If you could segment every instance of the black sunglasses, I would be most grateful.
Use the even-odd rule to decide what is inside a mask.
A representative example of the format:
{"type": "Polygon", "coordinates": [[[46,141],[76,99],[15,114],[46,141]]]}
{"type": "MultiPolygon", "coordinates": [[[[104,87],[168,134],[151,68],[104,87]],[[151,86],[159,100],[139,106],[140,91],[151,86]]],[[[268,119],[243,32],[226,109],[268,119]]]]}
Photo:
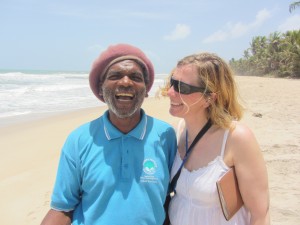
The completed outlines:
{"type": "Polygon", "coordinates": [[[186,95],[197,92],[206,93],[208,92],[206,88],[200,87],[196,87],[185,83],[178,80],[176,80],[171,77],[170,82],[170,87],[174,86],[173,87],[175,91],[181,94],[185,94],[186,95]]]}

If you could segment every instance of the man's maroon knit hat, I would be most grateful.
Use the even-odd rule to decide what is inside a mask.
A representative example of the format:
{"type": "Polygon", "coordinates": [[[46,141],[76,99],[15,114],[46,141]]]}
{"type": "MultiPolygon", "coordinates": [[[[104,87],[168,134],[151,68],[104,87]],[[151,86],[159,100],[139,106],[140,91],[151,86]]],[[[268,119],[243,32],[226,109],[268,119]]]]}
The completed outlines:
{"type": "Polygon", "coordinates": [[[143,74],[148,77],[148,83],[146,83],[146,89],[148,94],[153,84],[154,78],[154,70],[153,66],[151,62],[147,57],[139,48],[126,44],[118,44],[114,45],[108,47],[108,49],[101,53],[101,54],[94,62],[89,76],[89,80],[90,86],[93,92],[97,98],[104,102],[103,96],[99,94],[99,83],[104,81],[105,76],[107,71],[109,67],[118,62],[125,60],[130,59],[135,61],[145,68],[146,74],[143,74]]]}

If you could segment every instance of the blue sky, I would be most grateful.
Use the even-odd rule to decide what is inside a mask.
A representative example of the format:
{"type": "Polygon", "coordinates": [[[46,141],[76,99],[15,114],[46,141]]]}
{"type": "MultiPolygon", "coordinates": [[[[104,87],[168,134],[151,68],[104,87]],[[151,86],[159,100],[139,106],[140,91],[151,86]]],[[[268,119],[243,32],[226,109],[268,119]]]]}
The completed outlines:
{"type": "Polygon", "coordinates": [[[209,0],[118,0],[110,0],[106,1],[92,0],[0,0],[0,69],[20,69],[82,71],[89,71],[94,60],[108,45],[122,42],[132,44],[142,49],[154,63],[156,73],[168,73],[180,58],[199,51],[207,51],[216,53],[226,60],[233,58],[237,59],[242,57],[244,50],[248,48],[253,36],[266,36],[275,31],[284,32],[288,30],[300,29],[300,6],[291,13],[289,11],[289,4],[293,1],[281,0],[254,0],[250,1],[230,0],[223,1],[209,0]]]}

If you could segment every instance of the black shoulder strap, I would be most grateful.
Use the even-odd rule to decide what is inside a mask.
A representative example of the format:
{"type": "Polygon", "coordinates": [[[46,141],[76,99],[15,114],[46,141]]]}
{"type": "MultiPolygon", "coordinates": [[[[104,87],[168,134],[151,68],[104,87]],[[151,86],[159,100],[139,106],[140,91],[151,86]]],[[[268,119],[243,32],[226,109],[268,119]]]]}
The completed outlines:
{"type": "Polygon", "coordinates": [[[173,194],[171,193],[176,191],[175,190],[176,184],[181,172],[181,170],[183,166],[187,160],[190,154],[192,149],[195,145],[200,139],[207,131],[211,126],[212,124],[210,118],[205,125],[199,132],[186,152],[185,156],[180,167],[177,172],[174,176],[170,183],[170,194],[173,194]]]}

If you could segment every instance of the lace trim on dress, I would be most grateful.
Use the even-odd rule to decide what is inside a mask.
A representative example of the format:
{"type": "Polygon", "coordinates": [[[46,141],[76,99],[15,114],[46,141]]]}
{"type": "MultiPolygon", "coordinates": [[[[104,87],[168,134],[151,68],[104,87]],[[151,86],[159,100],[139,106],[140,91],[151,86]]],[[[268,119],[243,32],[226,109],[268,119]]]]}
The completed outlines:
{"type": "MultiPolygon", "coordinates": [[[[211,161],[205,166],[203,166],[197,169],[190,171],[184,167],[182,168],[190,173],[194,173],[200,170],[204,170],[206,169],[217,162],[218,161],[220,161],[222,167],[226,168],[224,169],[229,169],[229,168],[225,163],[223,159],[224,158],[224,154],[227,141],[229,132],[228,128],[224,133],[222,144],[220,155],[219,155],[214,159],[211,161]]],[[[182,160],[180,156],[180,154],[178,154],[179,159],[182,163],[182,160]]]]}

